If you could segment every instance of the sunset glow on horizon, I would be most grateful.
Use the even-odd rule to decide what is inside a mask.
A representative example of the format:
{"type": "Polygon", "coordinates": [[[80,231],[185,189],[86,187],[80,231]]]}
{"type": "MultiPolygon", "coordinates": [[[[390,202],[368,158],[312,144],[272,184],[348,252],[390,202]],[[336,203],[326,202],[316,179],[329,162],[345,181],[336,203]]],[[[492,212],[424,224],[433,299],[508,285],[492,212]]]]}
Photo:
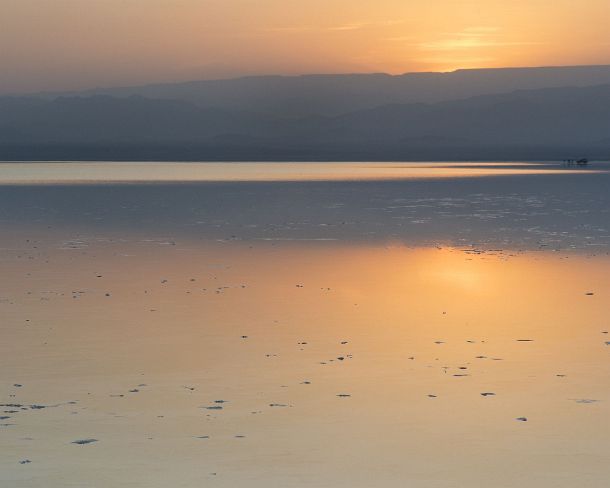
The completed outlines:
{"type": "Polygon", "coordinates": [[[64,89],[265,74],[372,72],[400,73],[423,71],[449,71],[465,68],[610,64],[610,33],[606,27],[610,12],[610,3],[605,0],[537,0],[527,1],[473,0],[467,1],[381,0],[374,2],[359,0],[312,0],[305,2],[234,0],[93,0],[85,2],[72,0],[15,0],[1,0],[3,14],[0,18],[0,58],[3,68],[0,78],[0,93],[64,89]]]}

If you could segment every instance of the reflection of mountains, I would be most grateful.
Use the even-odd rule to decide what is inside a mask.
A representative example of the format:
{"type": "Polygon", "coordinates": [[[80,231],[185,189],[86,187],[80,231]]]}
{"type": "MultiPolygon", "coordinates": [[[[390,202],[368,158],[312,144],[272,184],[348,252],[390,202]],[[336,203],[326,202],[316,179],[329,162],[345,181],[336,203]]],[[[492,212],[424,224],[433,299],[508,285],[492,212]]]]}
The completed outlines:
{"type": "Polygon", "coordinates": [[[487,70],[394,77],[383,75],[354,75],[286,78],[266,77],[112,90],[57,96],[50,95],[0,99],[0,147],[4,153],[2,159],[35,157],[38,152],[48,158],[189,159],[271,159],[294,158],[330,159],[392,159],[531,158],[606,157],[610,146],[610,67],[514,70],[487,70]],[[569,82],[575,85],[597,82],[606,83],[593,86],[530,88],[569,82]],[[479,94],[514,87],[521,88],[507,93],[479,94]]]}

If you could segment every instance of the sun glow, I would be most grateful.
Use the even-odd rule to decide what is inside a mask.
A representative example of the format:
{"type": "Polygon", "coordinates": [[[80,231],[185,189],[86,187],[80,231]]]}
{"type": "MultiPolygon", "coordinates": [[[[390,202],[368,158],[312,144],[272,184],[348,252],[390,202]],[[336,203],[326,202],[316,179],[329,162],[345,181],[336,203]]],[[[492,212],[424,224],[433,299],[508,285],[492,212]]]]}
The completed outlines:
{"type": "Polygon", "coordinates": [[[605,0],[588,0],[578,3],[568,0],[536,0],[528,2],[509,2],[497,0],[473,0],[461,2],[441,0],[435,2],[383,0],[374,3],[362,0],[314,0],[306,2],[231,0],[153,0],[89,0],[75,23],[73,14],[74,0],[56,0],[51,4],[46,0],[22,0],[5,5],[0,21],[0,45],[16,48],[0,50],[0,90],[48,89],[200,78],[219,78],[252,74],[346,72],[370,72],[449,71],[457,68],[591,64],[608,64],[610,3],[605,0]]]}

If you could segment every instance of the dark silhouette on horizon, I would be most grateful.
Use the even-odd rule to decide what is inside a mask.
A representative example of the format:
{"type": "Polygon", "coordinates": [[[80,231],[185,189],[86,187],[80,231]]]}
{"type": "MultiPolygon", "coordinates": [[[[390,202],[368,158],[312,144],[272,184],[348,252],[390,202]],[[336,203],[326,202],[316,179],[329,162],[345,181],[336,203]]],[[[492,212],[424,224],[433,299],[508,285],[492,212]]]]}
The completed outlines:
{"type": "Polygon", "coordinates": [[[590,159],[610,158],[610,66],[593,67],[468,70],[446,74],[425,73],[393,77],[386,75],[351,75],[296,77],[262,77],[118,89],[98,90],[68,94],[43,94],[15,97],[0,97],[0,160],[418,160],[518,160],[541,159],[564,160],[566,156],[587,154],[590,159]]]}

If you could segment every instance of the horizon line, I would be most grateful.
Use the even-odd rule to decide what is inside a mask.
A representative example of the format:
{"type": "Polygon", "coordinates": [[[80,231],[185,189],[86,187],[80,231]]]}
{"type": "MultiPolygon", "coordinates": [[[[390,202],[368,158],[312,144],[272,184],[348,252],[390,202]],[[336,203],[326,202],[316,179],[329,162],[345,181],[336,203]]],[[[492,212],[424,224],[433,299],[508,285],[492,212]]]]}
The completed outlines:
{"type": "Polygon", "coordinates": [[[384,76],[394,78],[422,75],[447,75],[461,72],[488,71],[548,69],[589,68],[610,68],[610,63],[604,64],[562,65],[520,66],[513,66],[482,68],[458,68],[446,71],[411,71],[395,74],[384,72],[318,72],[294,74],[255,74],[231,77],[203,78],[184,80],[148,82],[129,84],[111,85],[59,90],[44,90],[0,93],[0,97],[23,96],[46,96],[50,95],[88,92],[100,90],[115,90],[163,86],[170,85],[184,85],[196,83],[215,82],[225,82],[251,79],[274,78],[298,78],[319,77],[384,76]]]}

